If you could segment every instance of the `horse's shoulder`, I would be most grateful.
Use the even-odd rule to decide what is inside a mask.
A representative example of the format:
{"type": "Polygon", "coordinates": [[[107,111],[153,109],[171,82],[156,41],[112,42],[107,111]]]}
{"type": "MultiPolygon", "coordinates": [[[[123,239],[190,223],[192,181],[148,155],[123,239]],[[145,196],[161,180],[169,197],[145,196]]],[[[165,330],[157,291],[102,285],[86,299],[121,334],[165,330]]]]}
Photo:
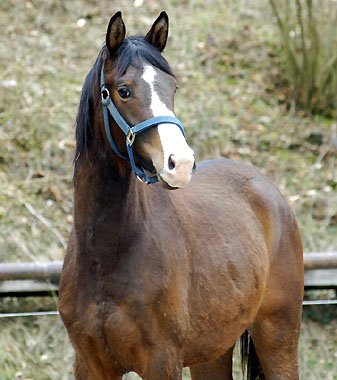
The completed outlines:
{"type": "Polygon", "coordinates": [[[239,202],[247,204],[256,212],[260,214],[264,213],[267,217],[276,216],[282,214],[286,219],[293,218],[292,213],[285,199],[279,191],[269,179],[256,168],[254,166],[228,159],[216,159],[202,162],[197,165],[197,171],[194,179],[202,185],[208,185],[210,190],[214,188],[217,193],[222,192],[222,196],[227,198],[232,197],[234,202],[239,202]]]}
{"type": "Polygon", "coordinates": [[[210,178],[210,179],[215,177],[220,178],[217,180],[225,180],[229,183],[244,182],[248,182],[252,180],[266,181],[269,182],[269,181],[258,169],[251,165],[246,164],[238,161],[222,158],[224,159],[217,159],[205,161],[198,163],[197,168],[197,174],[199,170],[202,174],[202,175],[210,178]]]}

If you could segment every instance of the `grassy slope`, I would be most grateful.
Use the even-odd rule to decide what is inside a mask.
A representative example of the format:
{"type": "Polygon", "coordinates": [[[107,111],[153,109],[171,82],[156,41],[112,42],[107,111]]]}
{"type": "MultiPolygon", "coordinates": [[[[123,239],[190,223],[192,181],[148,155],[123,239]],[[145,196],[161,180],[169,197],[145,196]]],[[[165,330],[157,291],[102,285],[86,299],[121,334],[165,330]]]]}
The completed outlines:
{"type": "MultiPolygon", "coordinates": [[[[131,0],[124,0],[117,5],[107,1],[17,1],[1,0],[0,10],[0,261],[47,260],[63,258],[64,253],[63,240],[67,239],[72,220],[72,185],[73,126],[82,83],[101,46],[109,16],[119,9],[123,10],[129,33],[146,32],[161,9],[167,9],[171,19],[170,38],[166,55],[177,75],[180,88],[176,97],[176,113],[185,125],[191,145],[195,148],[198,160],[214,157],[224,156],[254,164],[270,177],[292,204],[300,225],[306,250],[327,250],[337,248],[337,165],[336,152],[328,143],[334,128],[332,121],[316,117],[310,118],[285,108],[283,95],[270,79],[280,75],[277,65],[279,43],[265,3],[260,1],[248,8],[243,1],[232,1],[227,4],[221,0],[159,1],[148,0],[139,8],[135,8],[131,0]],[[83,18],[86,24],[79,28],[78,20],[83,18]],[[17,85],[11,86],[9,80],[15,80],[17,85]]],[[[71,351],[61,326],[53,316],[30,320],[0,321],[0,379],[71,379],[71,351]]],[[[303,379],[335,379],[337,347],[336,324],[325,325],[308,318],[304,323],[301,345],[303,379]]],[[[4,300],[0,304],[1,309],[49,307],[45,300],[20,302],[4,300]]]]}

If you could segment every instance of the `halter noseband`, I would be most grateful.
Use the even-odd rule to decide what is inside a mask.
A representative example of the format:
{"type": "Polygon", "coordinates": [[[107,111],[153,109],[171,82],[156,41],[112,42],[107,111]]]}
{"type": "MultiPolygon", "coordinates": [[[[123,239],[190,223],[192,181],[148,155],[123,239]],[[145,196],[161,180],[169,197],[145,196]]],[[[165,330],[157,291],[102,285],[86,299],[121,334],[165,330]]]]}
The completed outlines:
{"type": "Polygon", "coordinates": [[[114,104],[110,96],[109,91],[105,84],[104,75],[104,66],[102,65],[100,80],[100,85],[105,129],[108,141],[113,151],[121,158],[130,162],[135,176],[142,182],[149,184],[158,182],[158,178],[157,175],[149,177],[147,175],[142,169],[136,166],[133,154],[133,144],[137,134],[145,130],[163,123],[174,124],[178,126],[185,137],[184,129],[181,122],[176,117],[168,116],[164,116],[154,117],[144,121],[132,127],[126,122],[114,104]],[[128,157],[125,157],[118,149],[114,141],[110,130],[109,113],[126,136],[126,144],[128,157]]]}

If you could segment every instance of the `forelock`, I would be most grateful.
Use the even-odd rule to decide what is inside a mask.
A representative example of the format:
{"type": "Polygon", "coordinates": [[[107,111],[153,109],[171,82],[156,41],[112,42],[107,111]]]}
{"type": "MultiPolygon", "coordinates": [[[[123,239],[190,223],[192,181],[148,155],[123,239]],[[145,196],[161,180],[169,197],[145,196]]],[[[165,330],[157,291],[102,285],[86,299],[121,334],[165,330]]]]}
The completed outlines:
{"type": "Polygon", "coordinates": [[[154,48],[151,44],[146,41],[143,36],[133,36],[125,39],[122,44],[117,53],[117,66],[118,70],[117,74],[119,77],[125,74],[130,65],[140,69],[142,68],[145,62],[174,77],[174,75],[168,63],[158,50],[154,48]]]}

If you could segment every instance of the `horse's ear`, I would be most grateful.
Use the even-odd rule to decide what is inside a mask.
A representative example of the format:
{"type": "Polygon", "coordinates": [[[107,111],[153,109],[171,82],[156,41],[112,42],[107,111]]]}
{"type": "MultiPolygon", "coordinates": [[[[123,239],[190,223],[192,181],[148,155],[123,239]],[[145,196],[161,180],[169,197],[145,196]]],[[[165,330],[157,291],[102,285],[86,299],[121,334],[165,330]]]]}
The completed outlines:
{"type": "Polygon", "coordinates": [[[150,30],[145,36],[145,40],[155,47],[155,48],[161,52],[163,51],[166,45],[168,34],[168,32],[169,22],[167,13],[164,10],[155,21],[150,30]]]}
{"type": "Polygon", "coordinates": [[[122,15],[120,11],[116,12],[111,18],[108,27],[106,37],[106,45],[109,51],[111,56],[115,53],[116,53],[119,48],[124,40],[126,31],[124,21],[123,23],[122,15]]]}

